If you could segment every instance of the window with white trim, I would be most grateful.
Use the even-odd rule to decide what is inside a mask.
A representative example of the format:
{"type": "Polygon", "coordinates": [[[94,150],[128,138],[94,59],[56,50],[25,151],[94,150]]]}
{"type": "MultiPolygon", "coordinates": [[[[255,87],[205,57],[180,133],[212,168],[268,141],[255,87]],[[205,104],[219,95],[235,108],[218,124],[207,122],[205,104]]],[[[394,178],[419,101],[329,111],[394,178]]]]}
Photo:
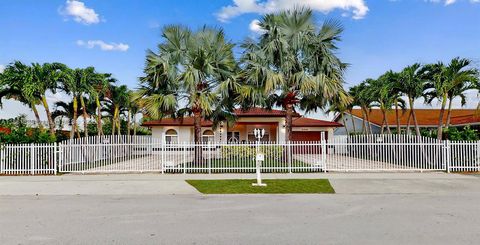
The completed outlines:
{"type": "Polygon", "coordinates": [[[205,143],[209,143],[207,142],[213,143],[214,141],[214,132],[211,130],[205,130],[202,135],[202,142],[205,143]]]}
{"type": "Polygon", "coordinates": [[[174,129],[170,129],[165,132],[165,140],[166,144],[174,144],[178,143],[178,133],[174,129]]]}

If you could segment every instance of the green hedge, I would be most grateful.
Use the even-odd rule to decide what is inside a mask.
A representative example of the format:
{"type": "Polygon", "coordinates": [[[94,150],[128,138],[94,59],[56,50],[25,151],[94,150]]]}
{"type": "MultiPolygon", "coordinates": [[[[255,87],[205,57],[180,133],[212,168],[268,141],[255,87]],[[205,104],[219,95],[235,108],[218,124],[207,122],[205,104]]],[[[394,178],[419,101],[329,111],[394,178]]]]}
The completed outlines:
{"type": "MultiPolygon", "coordinates": [[[[254,146],[240,146],[237,145],[233,146],[222,146],[221,149],[222,157],[225,158],[254,158],[255,156],[256,150],[254,146]]],[[[264,153],[265,157],[270,158],[280,158],[282,157],[283,147],[281,146],[268,146],[262,145],[264,146],[259,146],[259,152],[264,153]]]]}

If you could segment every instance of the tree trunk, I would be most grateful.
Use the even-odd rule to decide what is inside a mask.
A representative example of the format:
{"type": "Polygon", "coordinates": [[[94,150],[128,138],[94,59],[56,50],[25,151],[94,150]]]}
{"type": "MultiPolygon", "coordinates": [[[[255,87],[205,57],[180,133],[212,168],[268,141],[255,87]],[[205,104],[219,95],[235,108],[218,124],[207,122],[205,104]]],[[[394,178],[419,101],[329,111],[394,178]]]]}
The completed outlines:
{"type": "Polygon", "coordinates": [[[409,109],[406,128],[406,133],[407,135],[411,135],[411,131],[410,127],[411,123],[412,111],[413,110],[409,109]]]}
{"type": "Polygon", "coordinates": [[[414,107],[414,103],[413,98],[409,98],[409,102],[411,111],[412,118],[413,116],[414,125],[416,133],[417,136],[421,136],[421,135],[417,119],[416,114],[414,107]]]}
{"type": "Polygon", "coordinates": [[[440,112],[438,126],[437,131],[438,129],[437,138],[438,140],[442,140],[443,126],[443,118],[445,110],[446,103],[447,97],[448,96],[444,95],[442,100],[442,104],[440,112]]]}
{"type": "Polygon", "coordinates": [[[52,115],[49,109],[49,106],[47,102],[46,97],[45,95],[42,95],[42,101],[44,108],[46,112],[48,122],[49,126],[50,134],[52,137],[55,137],[55,124],[53,120],[52,115]]]}
{"type": "Polygon", "coordinates": [[[388,135],[389,134],[392,134],[389,123],[388,124],[387,114],[386,116],[387,112],[385,109],[384,114],[385,125],[387,130],[388,135]]]}
{"type": "Polygon", "coordinates": [[[73,139],[74,137],[74,135],[77,129],[78,107],[77,97],[75,95],[73,98],[73,116],[71,129],[70,134],[70,139],[73,139]]]}
{"type": "Polygon", "coordinates": [[[201,131],[201,110],[194,110],[194,136],[195,150],[194,154],[195,164],[201,165],[202,164],[202,160],[201,131]]]}
{"type": "Polygon", "coordinates": [[[368,131],[366,122],[364,109],[363,107],[361,108],[362,114],[362,133],[364,134],[368,134],[368,131]]]}
{"type": "Polygon", "coordinates": [[[401,134],[400,121],[399,117],[398,104],[398,100],[396,100],[395,103],[395,110],[396,118],[397,134],[399,135],[401,134]]]}
{"type": "Polygon", "coordinates": [[[450,125],[451,117],[451,112],[452,102],[453,98],[449,98],[449,101],[447,113],[447,119],[445,127],[448,129],[450,125]]]}
{"type": "Polygon", "coordinates": [[[291,141],[292,124],[293,110],[293,104],[287,104],[286,107],[286,116],[285,129],[286,127],[285,134],[285,138],[287,142],[291,141]]]}
{"type": "Polygon", "coordinates": [[[368,112],[368,108],[366,108],[365,111],[366,118],[367,124],[367,130],[369,134],[373,134],[372,126],[370,120],[369,114],[368,112]]]}
{"type": "Polygon", "coordinates": [[[134,114],[133,117],[133,131],[135,137],[137,134],[137,129],[136,118],[136,114],[134,114]]]}
{"type": "Polygon", "coordinates": [[[103,134],[102,118],[101,111],[101,106],[100,101],[98,96],[96,96],[96,100],[97,114],[97,123],[98,133],[97,131],[98,136],[104,135],[103,134]]]}
{"type": "Polygon", "coordinates": [[[37,124],[39,129],[41,130],[39,131],[43,131],[44,129],[40,118],[39,113],[37,109],[35,104],[33,103],[32,102],[30,106],[33,112],[36,119],[37,124]]]}
{"type": "Polygon", "coordinates": [[[130,126],[131,128],[131,119],[130,121],[131,117],[131,112],[129,109],[127,113],[128,114],[127,117],[127,135],[130,135],[131,131],[130,126]]]}
{"type": "Polygon", "coordinates": [[[83,96],[80,96],[80,101],[82,109],[83,116],[84,132],[84,136],[87,137],[88,137],[88,123],[87,118],[88,116],[86,107],[85,102],[83,96]]]}

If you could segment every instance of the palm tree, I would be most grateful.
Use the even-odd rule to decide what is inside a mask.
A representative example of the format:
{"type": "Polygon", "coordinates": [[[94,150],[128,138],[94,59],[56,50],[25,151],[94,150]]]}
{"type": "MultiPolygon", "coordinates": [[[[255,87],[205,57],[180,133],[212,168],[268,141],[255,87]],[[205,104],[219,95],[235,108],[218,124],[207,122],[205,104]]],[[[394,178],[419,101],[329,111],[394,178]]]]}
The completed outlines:
{"type": "MultiPolygon", "coordinates": [[[[394,72],[391,70],[383,74],[379,79],[384,85],[387,89],[386,94],[386,99],[385,103],[391,103],[395,109],[395,114],[397,133],[399,136],[401,133],[400,121],[399,114],[399,109],[405,110],[405,101],[401,98],[402,94],[401,93],[400,74],[394,72]]],[[[392,108],[386,105],[388,111],[392,108]]]]}
{"type": "MultiPolygon", "coordinates": [[[[420,131],[414,107],[414,101],[419,98],[423,96],[423,93],[425,89],[425,80],[423,77],[423,68],[419,63],[415,63],[414,65],[408,66],[401,71],[399,83],[400,83],[400,90],[403,94],[407,96],[409,104],[410,113],[408,119],[408,125],[410,125],[410,118],[413,118],[414,125],[417,136],[420,136],[420,131]]],[[[407,131],[409,131],[409,127],[407,127],[407,131]]]]}
{"type": "Polygon", "coordinates": [[[0,73],[0,108],[2,104],[1,98],[13,99],[18,101],[30,108],[33,112],[39,128],[42,130],[43,126],[36,106],[40,104],[41,98],[39,97],[31,97],[27,96],[23,90],[25,87],[24,73],[29,71],[28,67],[19,62],[16,62],[6,67],[3,73],[0,73]]]}
{"type": "Polygon", "coordinates": [[[121,132],[120,116],[127,106],[129,102],[129,91],[127,85],[122,85],[120,86],[112,86],[110,87],[108,95],[106,99],[107,107],[111,108],[110,112],[112,119],[112,135],[115,135],[115,130],[119,136],[121,132]]]}
{"type": "Polygon", "coordinates": [[[374,97],[374,102],[373,106],[378,106],[381,111],[383,116],[382,127],[381,132],[384,133],[384,127],[386,127],[388,134],[391,134],[390,126],[388,122],[387,115],[393,106],[399,106],[403,107],[403,99],[399,98],[399,94],[395,90],[395,85],[389,81],[393,75],[389,73],[379,76],[379,79],[366,79],[370,96],[374,97]]]}
{"type": "MultiPolygon", "coordinates": [[[[220,29],[204,27],[194,32],[183,26],[166,26],[162,32],[162,41],[158,46],[158,53],[149,51],[146,60],[145,75],[141,80],[140,88],[136,91],[136,96],[144,106],[144,109],[149,116],[156,118],[168,115],[182,117],[186,115],[193,115],[194,121],[194,143],[201,143],[201,120],[210,117],[222,100],[221,96],[225,97],[229,94],[229,90],[236,88],[237,86],[234,76],[236,66],[232,49],[234,45],[225,39],[224,32],[220,29]],[[179,109],[181,104],[186,106],[179,109]]],[[[195,162],[201,162],[201,147],[195,150],[195,162]]]]}
{"type": "Polygon", "coordinates": [[[93,89],[90,93],[90,95],[94,97],[95,99],[97,122],[98,134],[99,136],[105,134],[103,133],[102,116],[102,101],[108,93],[109,88],[117,81],[113,78],[112,78],[111,74],[97,74],[97,76],[92,85],[93,89]]]}
{"type": "Polygon", "coordinates": [[[77,130],[78,110],[78,103],[80,99],[80,101],[84,120],[85,136],[88,136],[88,130],[86,126],[88,117],[86,111],[85,101],[84,98],[85,94],[93,90],[90,83],[93,80],[92,77],[94,75],[93,68],[82,69],[78,68],[74,69],[65,68],[61,79],[62,83],[62,88],[65,92],[69,93],[72,97],[73,109],[74,114],[73,117],[72,129],[70,133],[70,138],[73,138],[74,134],[77,130]]]}
{"type": "Polygon", "coordinates": [[[66,66],[60,63],[45,63],[41,65],[37,63],[33,63],[31,67],[33,74],[33,79],[29,81],[32,83],[27,85],[25,89],[27,96],[34,97],[40,97],[47,116],[50,132],[50,134],[53,138],[55,135],[55,124],[51,114],[47,100],[46,93],[48,91],[55,93],[58,86],[58,82],[62,75],[62,71],[66,66]]]}
{"type": "MultiPolygon", "coordinates": [[[[351,104],[351,105],[358,106],[361,108],[362,114],[362,133],[367,134],[371,133],[371,127],[369,115],[369,109],[371,104],[373,103],[372,98],[369,94],[367,90],[367,85],[365,81],[363,82],[350,88],[349,93],[353,100],[351,104]]],[[[351,118],[352,121],[354,121],[352,110],[353,110],[353,106],[350,110],[351,118]]]]}
{"type": "Polygon", "coordinates": [[[26,65],[19,61],[16,61],[9,65],[4,73],[3,77],[7,84],[6,85],[11,89],[10,92],[15,92],[17,96],[21,97],[20,101],[27,102],[36,115],[37,121],[39,121],[39,117],[36,111],[35,105],[40,101],[44,108],[47,116],[51,137],[55,137],[55,125],[47,102],[46,91],[56,92],[57,84],[61,74],[61,69],[63,69],[64,65],[59,63],[46,63],[42,64],[34,63],[30,66],[26,65]]]}
{"type": "Polygon", "coordinates": [[[256,105],[270,107],[275,105],[283,107],[286,112],[286,140],[291,140],[292,124],[292,116],[299,105],[307,111],[325,107],[335,98],[340,98],[339,102],[347,104],[347,95],[343,88],[343,74],[346,67],[335,54],[337,48],[336,44],[339,40],[343,29],[338,22],[326,21],[317,32],[311,9],[302,8],[284,11],[277,14],[268,14],[263,17],[259,24],[263,31],[257,42],[249,38],[242,46],[245,50],[241,59],[244,83],[239,94],[238,100],[243,107],[250,107],[256,105]]]}
{"type": "Polygon", "coordinates": [[[462,84],[469,83],[475,84],[478,80],[478,70],[470,67],[471,61],[467,59],[462,59],[457,57],[451,60],[450,64],[444,65],[441,61],[435,64],[427,65],[426,68],[425,76],[428,80],[426,88],[430,90],[426,94],[427,101],[431,102],[435,98],[441,101],[441,108],[438,123],[438,131],[437,136],[440,141],[442,139],[443,127],[443,119],[448,99],[449,101],[449,96],[454,96],[456,88],[462,84]]]}
{"type": "MultiPolygon", "coordinates": [[[[60,101],[56,101],[54,105],[54,110],[52,113],[52,118],[57,121],[57,118],[64,119],[62,118],[67,118],[69,122],[69,125],[72,126],[72,132],[73,130],[73,126],[75,115],[77,115],[81,112],[79,107],[75,113],[74,111],[74,105],[73,101],[68,102],[60,101]]],[[[74,129],[77,130],[73,133],[76,133],[78,138],[80,135],[77,128],[74,129]]]]}

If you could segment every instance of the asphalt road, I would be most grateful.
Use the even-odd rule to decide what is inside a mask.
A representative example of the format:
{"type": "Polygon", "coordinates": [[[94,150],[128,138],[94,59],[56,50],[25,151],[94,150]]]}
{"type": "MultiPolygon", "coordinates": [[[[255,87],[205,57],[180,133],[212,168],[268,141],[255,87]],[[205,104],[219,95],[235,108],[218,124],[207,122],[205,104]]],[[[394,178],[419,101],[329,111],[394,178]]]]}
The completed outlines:
{"type": "MultiPolygon", "coordinates": [[[[140,193],[136,195],[126,194],[121,195],[104,193],[84,195],[0,195],[0,244],[9,244],[478,244],[480,240],[480,189],[471,188],[467,191],[462,190],[468,180],[473,187],[479,184],[480,178],[461,179],[445,180],[455,187],[455,181],[462,182],[459,188],[451,188],[444,191],[432,191],[436,185],[428,181],[406,179],[405,183],[413,181],[424,191],[410,193],[399,190],[400,180],[394,180],[392,191],[371,194],[355,191],[329,195],[245,195],[157,194],[140,193]]],[[[357,179],[358,183],[363,182],[362,190],[368,185],[389,185],[388,180],[357,179]]],[[[340,180],[335,180],[342,189],[355,181],[350,179],[344,183],[340,180]]]]}

